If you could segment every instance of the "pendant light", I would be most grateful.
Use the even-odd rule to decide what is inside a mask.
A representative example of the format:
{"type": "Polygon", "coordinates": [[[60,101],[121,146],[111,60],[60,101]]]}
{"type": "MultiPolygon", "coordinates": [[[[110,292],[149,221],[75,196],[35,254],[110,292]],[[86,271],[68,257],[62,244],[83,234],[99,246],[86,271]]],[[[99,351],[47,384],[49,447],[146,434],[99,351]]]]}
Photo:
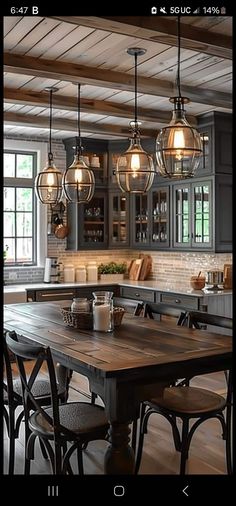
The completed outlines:
{"type": "Polygon", "coordinates": [[[63,176],[62,184],[65,195],[68,201],[77,203],[82,204],[89,202],[92,198],[94,193],[95,185],[95,180],[93,171],[88,167],[84,161],[82,154],[83,149],[82,145],[80,123],[80,89],[81,85],[78,83],[78,135],[76,138],[76,150],[73,162],[70,166],[65,172],[63,176]]]}
{"type": "Polygon", "coordinates": [[[135,116],[134,120],[130,124],[132,131],[132,136],[129,148],[118,158],[116,168],[116,174],[118,185],[123,192],[127,192],[141,194],[147,192],[150,188],[153,182],[155,171],[152,156],[147,153],[142,147],[140,141],[140,136],[139,125],[137,117],[137,57],[146,53],[146,49],[138,48],[130,48],[126,50],[128,54],[135,57],[135,108],[134,112],[135,116]]]}
{"type": "Polygon", "coordinates": [[[172,179],[183,179],[193,177],[198,166],[202,150],[202,142],[199,132],[187,122],[185,115],[184,104],[188,103],[189,99],[181,96],[180,83],[180,17],[178,17],[177,25],[178,37],[178,51],[177,74],[176,81],[178,96],[169,99],[174,105],[173,115],[170,124],[166,127],[162,128],[157,137],[156,146],[156,156],[158,171],[161,176],[172,179]]]}
{"type": "Polygon", "coordinates": [[[50,114],[49,137],[49,146],[48,159],[47,166],[36,176],[35,183],[35,192],[37,196],[41,203],[51,205],[55,205],[60,201],[62,194],[62,174],[58,168],[54,165],[53,160],[51,141],[52,117],[52,94],[59,90],[54,87],[48,87],[44,90],[49,92],[50,102],[50,114]]]}

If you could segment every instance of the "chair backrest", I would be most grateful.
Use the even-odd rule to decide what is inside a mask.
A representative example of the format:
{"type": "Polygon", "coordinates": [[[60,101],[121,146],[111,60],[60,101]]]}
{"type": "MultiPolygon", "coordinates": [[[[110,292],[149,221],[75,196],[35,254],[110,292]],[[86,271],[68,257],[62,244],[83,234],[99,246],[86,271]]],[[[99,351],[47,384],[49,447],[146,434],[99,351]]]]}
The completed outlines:
{"type": "Polygon", "coordinates": [[[133,315],[138,316],[139,316],[142,310],[144,305],[143,301],[133,299],[129,299],[120,297],[115,297],[113,298],[114,306],[124,307],[123,308],[128,312],[133,313],[133,315]]]}
{"type": "Polygon", "coordinates": [[[201,328],[201,324],[208,325],[213,325],[213,326],[225,328],[231,330],[233,329],[233,319],[228,317],[225,317],[217,315],[210,314],[206,312],[194,311],[189,311],[187,319],[188,323],[188,327],[192,328],[193,327],[199,329],[201,328]]]}
{"type": "Polygon", "coordinates": [[[15,355],[21,381],[23,396],[23,401],[26,420],[28,420],[30,410],[33,409],[41,414],[46,421],[53,427],[55,433],[72,433],[67,429],[60,425],[59,412],[59,403],[58,390],[54,365],[51,353],[50,348],[35,344],[29,344],[19,342],[15,333],[6,333],[6,343],[9,348],[15,355]],[[52,417],[46,413],[42,403],[42,398],[36,397],[35,396],[33,391],[35,383],[39,377],[43,364],[46,365],[49,379],[51,401],[52,413],[52,417]],[[24,359],[29,359],[34,360],[34,365],[28,377],[27,378],[24,359]]]}
{"type": "Polygon", "coordinates": [[[177,325],[184,325],[187,319],[187,312],[180,309],[181,308],[176,308],[165,304],[159,303],[146,303],[144,309],[144,316],[149,318],[154,319],[154,315],[167,316],[173,317],[177,319],[177,325]]]}

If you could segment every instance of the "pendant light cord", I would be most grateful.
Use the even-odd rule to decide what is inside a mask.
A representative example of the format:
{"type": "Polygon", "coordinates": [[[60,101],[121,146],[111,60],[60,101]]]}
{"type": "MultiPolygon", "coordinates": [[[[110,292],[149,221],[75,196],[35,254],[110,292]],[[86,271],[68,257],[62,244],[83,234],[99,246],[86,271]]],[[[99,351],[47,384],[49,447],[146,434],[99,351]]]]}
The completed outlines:
{"type": "Polygon", "coordinates": [[[82,149],[81,136],[81,132],[80,115],[80,99],[81,89],[81,85],[79,82],[78,87],[78,116],[77,133],[77,155],[81,155],[82,153],[82,149]]]}
{"type": "Polygon", "coordinates": [[[177,29],[178,45],[178,49],[177,66],[177,70],[176,83],[178,91],[178,95],[181,99],[180,81],[180,39],[180,16],[178,16],[177,21],[177,29]]]}
{"type": "Polygon", "coordinates": [[[52,94],[53,92],[51,88],[50,90],[50,111],[49,128],[49,151],[48,156],[50,164],[51,163],[53,159],[52,148],[51,136],[52,124],[52,94]]]}

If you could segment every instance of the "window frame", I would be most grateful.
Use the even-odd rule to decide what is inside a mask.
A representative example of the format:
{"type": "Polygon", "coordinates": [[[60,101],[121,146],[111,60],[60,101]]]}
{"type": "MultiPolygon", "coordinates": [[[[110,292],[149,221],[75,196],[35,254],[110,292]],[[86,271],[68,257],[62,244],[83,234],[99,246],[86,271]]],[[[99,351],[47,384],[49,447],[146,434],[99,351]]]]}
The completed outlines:
{"type": "MultiPolygon", "coordinates": [[[[26,270],[44,267],[45,259],[47,255],[47,206],[41,204],[35,196],[35,217],[36,221],[35,226],[35,263],[15,263],[7,264],[4,266],[6,270],[17,269],[26,270]]],[[[35,175],[45,167],[47,161],[48,143],[40,141],[21,140],[12,138],[4,138],[3,152],[20,152],[25,154],[26,152],[35,153],[37,158],[36,163],[36,170],[35,175]]],[[[19,178],[24,182],[23,186],[26,187],[25,182],[28,178],[19,178]]],[[[5,182],[7,178],[3,178],[3,186],[5,186],[5,182]]],[[[9,180],[14,178],[8,178],[9,180]]]]}

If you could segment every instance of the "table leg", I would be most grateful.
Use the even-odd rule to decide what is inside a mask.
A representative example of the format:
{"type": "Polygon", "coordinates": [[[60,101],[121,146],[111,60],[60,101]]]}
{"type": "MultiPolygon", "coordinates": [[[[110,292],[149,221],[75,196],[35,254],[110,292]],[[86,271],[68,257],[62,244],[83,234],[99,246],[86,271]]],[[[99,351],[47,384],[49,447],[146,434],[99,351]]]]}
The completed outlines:
{"type": "Polygon", "coordinates": [[[132,448],[129,444],[130,439],[129,436],[130,430],[128,421],[127,423],[111,422],[110,424],[109,435],[108,439],[111,444],[108,448],[105,455],[105,474],[134,474],[134,469],[135,463],[134,452],[132,448]]]}

